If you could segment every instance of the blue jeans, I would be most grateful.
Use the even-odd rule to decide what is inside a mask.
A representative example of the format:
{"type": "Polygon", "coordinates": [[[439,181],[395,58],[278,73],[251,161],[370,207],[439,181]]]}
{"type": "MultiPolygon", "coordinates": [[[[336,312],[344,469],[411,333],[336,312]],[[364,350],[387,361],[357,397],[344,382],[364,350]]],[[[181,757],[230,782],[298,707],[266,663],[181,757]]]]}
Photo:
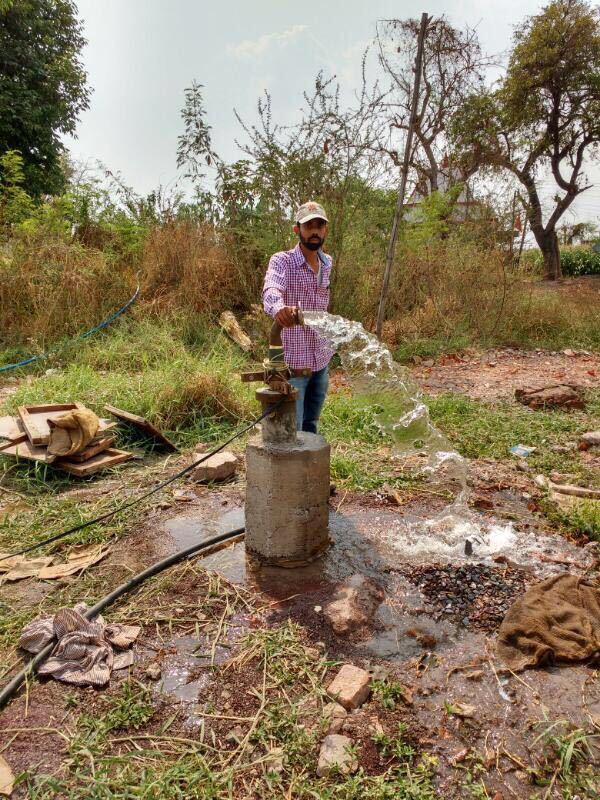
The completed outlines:
{"type": "Polygon", "coordinates": [[[327,392],[329,380],[328,373],[328,366],[314,372],[308,377],[293,377],[288,382],[298,390],[296,405],[297,419],[297,430],[313,433],[317,433],[317,425],[327,392]]]}

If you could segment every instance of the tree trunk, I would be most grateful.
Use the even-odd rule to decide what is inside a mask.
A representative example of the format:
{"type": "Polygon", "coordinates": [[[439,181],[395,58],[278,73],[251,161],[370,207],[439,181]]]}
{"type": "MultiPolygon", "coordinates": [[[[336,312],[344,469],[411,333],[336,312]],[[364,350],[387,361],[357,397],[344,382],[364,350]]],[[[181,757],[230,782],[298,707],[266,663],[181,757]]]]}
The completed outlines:
{"type": "Polygon", "coordinates": [[[534,231],[535,238],[543,256],[544,264],[544,279],[549,280],[556,280],[562,277],[560,261],[560,253],[558,237],[555,231],[545,232],[547,231],[538,232],[534,231]]]}

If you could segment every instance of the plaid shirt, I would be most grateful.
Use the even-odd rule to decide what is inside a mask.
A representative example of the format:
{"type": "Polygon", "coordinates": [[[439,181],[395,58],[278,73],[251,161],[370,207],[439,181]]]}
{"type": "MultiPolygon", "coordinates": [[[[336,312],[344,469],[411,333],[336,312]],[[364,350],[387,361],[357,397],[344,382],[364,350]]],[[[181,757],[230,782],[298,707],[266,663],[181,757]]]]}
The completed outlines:
{"type": "MultiPolygon", "coordinates": [[[[297,306],[304,310],[315,311],[327,311],[329,302],[330,288],[330,275],[332,263],[330,256],[320,253],[320,269],[317,275],[306,262],[299,244],[293,250],[276,253],[271,257],[263,286],[263,302],[266,313],[273,317],[284,306],[297,306]]],[[[305,326],[293,326],[282,331],[285,359],[288,366],[295,369],[308,368],[317,371],[327,366],[334,353],[325,340],[315,331],[305,326]]]]}

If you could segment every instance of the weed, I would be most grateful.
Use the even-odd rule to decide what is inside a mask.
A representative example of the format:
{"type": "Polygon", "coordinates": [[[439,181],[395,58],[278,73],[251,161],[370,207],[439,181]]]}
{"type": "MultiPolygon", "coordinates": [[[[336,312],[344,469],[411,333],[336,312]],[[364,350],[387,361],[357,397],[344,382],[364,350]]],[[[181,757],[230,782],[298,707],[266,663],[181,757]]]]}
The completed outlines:
{"type": "Polygon", "coordinates": [[[584,800],[596,798],[600,789],[600,782],[598,774],[594,766],[596,754],[592,748],[592,741],[600,738],[599,734],[591,734],[582,728],[575,728],[565,720],[556,720],[545,728],[535,739],[532,746],[542,742],[544,759],[541,769],[536,772],[537,782],[548,787],[544,797],[549,797],[556,782],[560,782],[563,797],[567,800],[577,794],[584,800]]]}
{"type": "Polygon", "coordinates": [[[389,709],[393,710],[396,706],[397,701],[405,699],[405,688],[397,681],[392,681],[375,679],[371,683],[371,687],[374,695],[380,702],[383,708],[389,709]]]}

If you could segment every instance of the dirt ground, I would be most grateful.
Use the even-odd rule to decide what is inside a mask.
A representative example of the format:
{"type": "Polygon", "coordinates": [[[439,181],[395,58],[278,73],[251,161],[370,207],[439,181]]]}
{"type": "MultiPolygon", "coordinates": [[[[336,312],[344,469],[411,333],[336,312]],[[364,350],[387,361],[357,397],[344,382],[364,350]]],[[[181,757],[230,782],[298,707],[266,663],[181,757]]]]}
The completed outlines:
{"type": "Polygon", "coordinates": [[[456,354],[445,355],[436,360],[423,358],[410,371],[425,393],[436,395],[443,392],[455,392],[480,400],[513,400],[516,388],[539,388],[556,383],[574,384],[583,388],[600,387],[600,356],[587,352],[567,350],[560,352],[526,352],[509,349],[481,352],[467,351],[456,354]]]}
{"type": "MultiPolygon", "coordinates": [[[[506,670],[494,653],[495,634],[507,608],[527,587],[549,575],[565,571],[595,575],[595,547],[560,537],[538,511],[539,488],[514,463],[483,460],[469,462],[472,487],[470,513],[481,526],[510,525],[528,545],[500,558],[408,558],[394,545],[393,534],[442,512],[447,501],[441,496],[407,488],[399,501],[381,492],[334,494],[330,501],[332,546],[324,558],[296,571],[262,567],[247,555],[240,541],[180,571],[153,594],[139,593],[107,615],[111,620],[142,624],[130,676],[151,686],[158,714],[135,734],[153,733],[171,716],[170,736],[207,737],[225,752],[233,748],[231,729],[260,710],[256,690],[262,678],[253,661],[235,669],[225,669],[248,630],[282,627],[289,619],[301,625],[306,648],[329,662],[323,688],[338,669],[331,662],[351,663],[369,670],[374,679],[399,680],[406,692],[393,710],[374,697],[346,718],[342,732],[354,739],[365,774],[381,773],[384,762],[373,742],[374,733],[392,734],[399,721],[407,725],[412,743],[436,759],[435,782],[440,798],[487,797],[502,800],[561,796],[558,783],[547,792],[531,783],[543,760],[538,734],[554,720],[564,720],[578,728],[597,731],[600,724],[600,681],[592,665],[545,667],[517,675],[506,670]],[[382,586],[386,597],[371,624],[349,637],[336,635],[321,612],[342,580],[359,572],[382,586]],[[225,593],[213,608],[206,570],[217,575],[232,607],[221,615],[225,593]],[[465,789],[467,774],[483,777],[486,795],[465,789]],[[160,680],[149,682],[146,671],[150,663],[160,666],[160,680]],[[197,656],[199,641],[211,658],[197,656]],[[168,623],[159,615],[168,608],[168,623]],[[474,711],[456,713],[463,706],[474,711]]],[[[112,546],[110,557],[93,568],[95,576],[114,585],[164,556],[198,540],[243,525],[244,471],[234,482],[214,489],[190,486],[188,500],[169,498],[155,505],[140,523],[112,546]]],[[[423,361],[410,369],[425,393],[460,392],[476,399],[511,399],[516,388],[562,382],[592,387],[600,386],[600,357],[584,353],[525,353],[505,350],[442,357],[429,366],[423,361]]],[[[77,689],[49,681],[33,683],[0,714],[0,749],[16,774],[23,770],[61,774],[81,707],[102,713],[104,698],[117,692],[128,675],[116,672],[107,690],[77,689]]],[[[0,599],[16,609],[39,602],[47,589],[29,580],[12,587],[0,586],[0,599]]],[[[307,696],[305,725],[309,728],[320,698],[307,696]]],[[[592,742],[596,768],[600,769],[600,749],[592,742]]],[[[27,796],[22,786],[13,795],[27,796]]]]}

